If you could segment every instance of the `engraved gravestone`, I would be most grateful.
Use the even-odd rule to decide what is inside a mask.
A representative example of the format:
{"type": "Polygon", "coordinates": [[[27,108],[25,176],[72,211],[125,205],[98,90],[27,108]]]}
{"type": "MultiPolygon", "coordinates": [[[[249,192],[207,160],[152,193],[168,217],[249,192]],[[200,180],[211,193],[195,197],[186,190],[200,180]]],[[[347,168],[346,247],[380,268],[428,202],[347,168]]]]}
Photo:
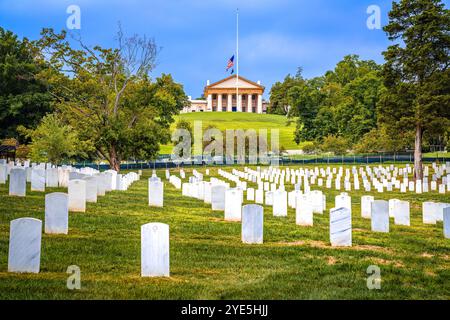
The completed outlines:
{"type": "Polygon", "coordinates": [[[376,200],[372,202],[371,223],[372,231],[379,232],[384,232],[388,233],[389,231],[389,204],[387,201],[381,200],[376,200]]]}
{"type": "Polygon", "coordinates": [[[10,228],[8,263],[8,272],[18,272],[39,273],[40,269],[41,242],[42,226],[42,221],[34,218],[21,218],[11,221],[10,228]]]}
{"type": "Polygon", "coordinates": [[[273,216],[279,217],[283,217],[287,216],[287,195],[286,191],[278,190],[277,190],[273,192],[273,216]]]}
{"type": "Polygon", "coordinates": [[[66,193],[56,192],[54,193],[50,193],[45,196],[45,233],[52,234],[68,234],[68,196],[66,193]]]}
{"type": "Polygon", "coordinates": [[[450,207],[446,207],[445,209],[444,207],[443,217],[443,221],[444,237],[448,239],[450,239],[450,207]]]}
{"type": "Polygon", "coordinates": [[[255,192],[255,203],[260,204],[264,204],[264,190],[262,189],[257,189],[255,192]]]}
{"type": "Polygon", "coordinates": [[[330,242],[332,246],[352,246],[352,234],[351,217],[351,213],[349,209],[344,207],[339,208],[334,208],[330,209],[330,242]]]}
{"type": "Polygon", "coordinates": [[[10,171],[10,176],[9,195],[12,196],[19,196],[23,197],[26,196],[26,174],[25,169],[19,168],[12,168],[10,171]]]}
{"type": "Polygon", "coordinates": [[[372,196],[362,196],[361,199],[361,215],[363,218],[370,219],[371,217],[371,204],[374,200],[374,197],[372,196]]]}
{"type": "Polygon", "coordinates": [[[56,168],[49,168],[47,169],[46,170],[46,186],[48,187],[52,187],[57,188],[58,186],[58,169],[56,168]]]}
{"type": "Polygon", "coordinates": [[[249,188],[248,187],[246,196],[247,201],[254,201],[255,199],[255,189],[251,188],[249,188]]]}
{"type": "Polygon", "coordinates": [[[36,191],[45,192],[46,179],[45,176],[45,170],[40,168],[33,168],[31,174],[31,191],[36,191]]]}
{"type": "Polygon", "coordinates": [[[170,255],[169,248],[169,225],[161,223],[149,223],[141,226],[141,277],[169,277],[170,273],[170,265],[169,259],[170,255]]]}
{"type": "Polygon", "coordinates": [[[310,197],[307,195],[299,194],[296,198],[296,223],[297,225],[306,226],[313,226],[313,208],[310,197]]]}
{"type": "Polygon", "coordinates": [[[0,184],[5,184],[7,179],[7,166],[3,164],[0,164],[0,184]]]}
{"type": "Polygon", "coordinates": [[[341,207],[347,208],[350,212],[351,215],[351,197],[346,194],[340,194],[335,197],[335,208],[343,208],[341,207]]]}
{"type": "Polygon", "coordinates": [[[98,185],[97,187],[98,182],[96,177],[92,176],[87,176],[89,177],[85,177],[81,180],[84,180],[86,184],[86,202],[95,203],[97,202],[97,193],[98,185]]]}
{"type": "Polygon", "coordinates": [[[225,198],[226,186],[222,185],[213,185],[211,189],[211,200],[212,210],[215,211],[223,211],[225,208],[225,198]]]}
{"type": "Polygon", "coordinates": [[[85,212],[86,208],[86,180],[76,179],[74,180],[70,180],[68,186],[69,211],[78,212],[85,212]]]}
{"type": "Polygon", "coordinates": [[[404,201],[400,200],[399,201],[395,203],[394,224],[399,225],[410,226],[410,205],[408,201],[404,201]]]}
{"type": "Polygon", "coordinates": [[[224,216],[226,221],[241,221],[242,200],[241,193],[238,189],[228,189],[225,193],[225,209],[224,216]]]}
{"type": "Polygon", "coordinates": [[[436,203],[432,202],[423,202],[422,205],[423,223],[426,224],[436,224],[437,212],[436,213],[437,209],[436,203]]]}
{"type": "Polygon", "coordinates": [[[397,199],[390,199],[389,201],[388,199],[389,213],[389,217],[394,218],[392,217],[396,217],[395,216],[396,207],[397,203],[401,200],[397,199]]]}
{"type": "Polygon", "coordinates": [[[164,199],[164,183],[158,180],[152,180],[151,177],[148,181],[148,195],[149,203],[148,201],[149,206],[162,207],[163,207],[164,199]]]}
{"type": "Polygon", "coordinates": [[[254,204],[250,204],[242,207],[242,242],[249,244],[263,244],[263,206],[254,204]]]}

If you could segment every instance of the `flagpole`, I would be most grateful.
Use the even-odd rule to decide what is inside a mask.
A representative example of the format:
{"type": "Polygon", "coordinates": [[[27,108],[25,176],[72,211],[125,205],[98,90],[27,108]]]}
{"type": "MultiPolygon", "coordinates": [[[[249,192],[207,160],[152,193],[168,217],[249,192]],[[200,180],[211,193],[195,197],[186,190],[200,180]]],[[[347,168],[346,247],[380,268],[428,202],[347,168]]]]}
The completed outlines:
{"type": "Polygon", "coordinates": [[[236,78],[236,111],[238,111],[239,98],[238,93],[238,87],[239,67],[239,19],[239,12],[237,7],[236,16],[236,56],[237,60],[236,61],[236,71],[237,69],[236,78]]]}

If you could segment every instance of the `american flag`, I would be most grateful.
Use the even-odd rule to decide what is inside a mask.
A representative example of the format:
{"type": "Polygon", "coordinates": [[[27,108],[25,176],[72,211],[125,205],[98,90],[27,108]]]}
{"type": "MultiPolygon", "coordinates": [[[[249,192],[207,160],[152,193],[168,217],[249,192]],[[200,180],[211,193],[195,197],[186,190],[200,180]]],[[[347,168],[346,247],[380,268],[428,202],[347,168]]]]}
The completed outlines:
{"type": "MultiPolygon", "coordinates": [[[[234,54],[228,61],[227,67],[226,70],[227,71],[234,66],[234,54]]],[[[234,70],[233,68],[231,73],[235,72],[234,71],[234,70]]]]}

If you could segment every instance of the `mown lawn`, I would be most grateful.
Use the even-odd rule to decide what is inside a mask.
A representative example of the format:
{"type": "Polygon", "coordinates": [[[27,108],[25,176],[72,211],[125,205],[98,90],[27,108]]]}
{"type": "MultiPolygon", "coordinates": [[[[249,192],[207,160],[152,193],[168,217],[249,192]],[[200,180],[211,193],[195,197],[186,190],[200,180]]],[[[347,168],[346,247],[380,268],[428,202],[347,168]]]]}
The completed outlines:
{"type": "MultiPolygon", "coordinates": [[[[273,218],[271,208],[265,206],[264,245],[245,245],[241,243],[240,223],[223,221],[223,212],[213,212],[201,201],[181,196],[181,192],[165,182],[165,208],[151,208],[147,206],[147,179],[151,172],[145,170],[142,179],[134,184],[126,192],[114,191],[100,198],[97,204],[87,204],[87,213],[69,213],[69,235],[42,235],[41,273],[37,274],[15,274],[7,272],[7,263],[10,220],[22,217],[44,218],[44,194],[27,190],[27,198],[8,197],[6,185],[0,185],[0,299],[450,299],[450,240],[444,238],[442,222],[435,225],[422,225],[421,202],[429,200],[450,202],[450,196],[433,193],[419,195],[394,193],[381,195],[373,193],[377,199],[400,198],[411,202],[411,227],[395,226],[391,218],[391,232],[387,234],[370,232],[370,221],[360,218],[360,196],[365,193],[352,191],[353,248],[332,248],[329,244],[329,213],[314,216],[314,227],[296,226],[294,209],[289,209],[287,218],[273,218]],[[170,224],[171,278],[140,278],[140,226],[149,222],[161,222],[170,224]],[[368,265],[377,265],[381,268],[382,290],[368,290],[366,284],[368,265]],[[81,290],[66,289],[67,269],[72,264],[81,268],[81,290]]],[[[327,209],[332,208],[337,191],[324,189],[327,196],[327,209]]],[[[64,189],[47,189],[47,193],[64,189]]],[[[216,169],[212,169],[210,174],[216,174],[216,169]]],[[[158,175],[163,178],[163,170],[158,175]]]]}
{"type": "MultiPolygon", "coordinates": [[[[268,129],[268,136],[267,138],[270,146],[270,129],[279,129],[280,147],[283,146],[286,150],[298,149],[298,145],[294,141],[294,133],[296,125],[295,119],[290,123],[288,125],[286,116],[279,115],[230,112],[196,112],[192,113],[181,114],[175,117],[175,122],[171,125],[171,130],[176,129],[176,122],[180,119],[189,121],[193,127],[194,121],[202,121],[202,125],[204,129],[210,125],[213,125],[222,131],[229,129],[242,129],[244,130],[253,129],[257,131],[260,129],[268,129]]],[[[162,145],[160,153],[163,154],[171,154],[173,146],[171,145],[162,145]]]]}

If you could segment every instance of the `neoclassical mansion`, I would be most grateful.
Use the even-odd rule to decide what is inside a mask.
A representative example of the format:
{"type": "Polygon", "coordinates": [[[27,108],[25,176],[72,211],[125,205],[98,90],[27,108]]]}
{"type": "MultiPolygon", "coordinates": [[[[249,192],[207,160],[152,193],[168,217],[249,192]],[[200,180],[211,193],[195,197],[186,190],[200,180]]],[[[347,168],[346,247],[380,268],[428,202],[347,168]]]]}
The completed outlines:
{"type": "Polygon", "coordinates": [[[238,81],[236,81],[236,75],[233,75],[211,84],[209,79],[204,90],[204,95],[207,100],[197,100],[189,98],[190,105],[183,108],[182,113],[195,112],[237,112],[260,113],[266,113],[268,102],[264,101],[262,96],[265,88],[261,85],[260,81],[254,82],[247,79],[241,76],[238,77],[238,81]],[[238,93],[238,99],[236,99],[236,93],[238,93]]]}

